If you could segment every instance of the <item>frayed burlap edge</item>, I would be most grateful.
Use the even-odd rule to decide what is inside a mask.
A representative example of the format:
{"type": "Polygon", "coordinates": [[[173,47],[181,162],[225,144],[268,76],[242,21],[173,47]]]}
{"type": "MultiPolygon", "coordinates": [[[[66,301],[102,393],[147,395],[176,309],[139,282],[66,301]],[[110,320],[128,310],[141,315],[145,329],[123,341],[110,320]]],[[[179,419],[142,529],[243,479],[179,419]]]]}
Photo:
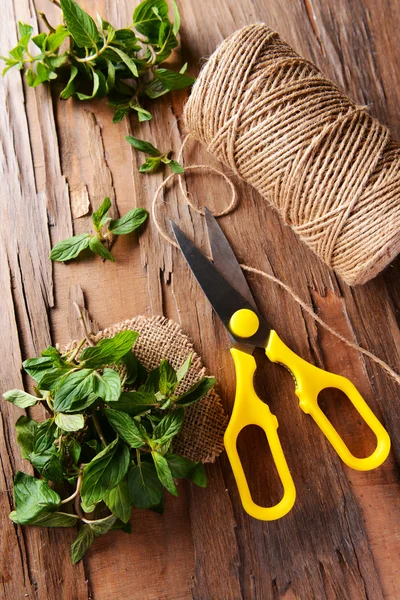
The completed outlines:
{"type": "MultiPolygon", "coordinates": [[[[111,337],[120,331],[130,329],[138,332],[139,336],[134,346],[134,353],[146,369],[150,370],[158,366],[162,359],[167,359],[175,369],[179,368],[192,352],[192,361],[190,369],[178,388],[178,392],[184,392],[205,375],[205,370],[200,357],[194,350],[192,342],[184,333],[179,325],[166,317],[160,316],[147,317],[137,316],[132,319],[117,323],[88,337],[96,343],[104,338],[111,337]]],[[[205,397],[192,406],[187,408],[184,424],[181,432],[174,441],[174,451],[179,454],[193,461],[214,462],[223,449],[223,437],[228,418],[223,409],[221,399],[213,389],[205,397]]],[[[68,349],[76,346],[77,340],[68,344],[68,349]]],[[[87,341],[82,349],[88,345],[87,341]]]]}

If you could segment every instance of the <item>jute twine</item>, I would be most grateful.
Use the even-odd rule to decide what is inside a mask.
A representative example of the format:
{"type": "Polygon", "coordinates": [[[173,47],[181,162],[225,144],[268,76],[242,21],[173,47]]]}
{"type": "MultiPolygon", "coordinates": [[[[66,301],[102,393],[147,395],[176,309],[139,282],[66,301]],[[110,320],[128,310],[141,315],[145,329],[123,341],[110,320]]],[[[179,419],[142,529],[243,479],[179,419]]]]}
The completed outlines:
{"type": "Polygon", "coordinates": [[[253,186],[278,209],[283,219],[318,256],[350,285],[365,283],[379,273],[400,252],[400,146],[391,137],[388,130],[369,115],[365,107],[357,105],[320,73],[315,65],[299,56],[278,35],[263,24],[255,24],[243,28],[224,40],[203,68],[193,88],[185,108],[184,119],[188,131],[239,176],[253,186]]]}
{"type": "MultiPolygon", "coordinates": [[[[88,333],[88,341],[83,345],[82,349],[105,338],[111,337],[120,331],[130,329],[138,332],[139,336],[133,350],[136,356],[147,370],[151,370],[158,366],[163,358],[168,360],[175,369],[179,368],[191,353],[192,361],[190,369],[184,379],[177,388],[177,392],[184,392],[205,375],[205,369],[198,354],[194,351],[192,342],[183,332],[178,324],[162,316],[154,316],[150,318],[138,316],[131,319],[113,325],[96,333],[88,333]]],[[[223,450],[223,436],[227,423],[227,417],[223,409],[221,401],[215,390],[211,390],[205,397],[192,406],[187,408],[183,427],[179,435],[174,439],[173,451],[193,461],[214,462],[216,458],[223,450]]],[[[66,349],[76,347],[78,341],[72,341],[66,349]]]]}

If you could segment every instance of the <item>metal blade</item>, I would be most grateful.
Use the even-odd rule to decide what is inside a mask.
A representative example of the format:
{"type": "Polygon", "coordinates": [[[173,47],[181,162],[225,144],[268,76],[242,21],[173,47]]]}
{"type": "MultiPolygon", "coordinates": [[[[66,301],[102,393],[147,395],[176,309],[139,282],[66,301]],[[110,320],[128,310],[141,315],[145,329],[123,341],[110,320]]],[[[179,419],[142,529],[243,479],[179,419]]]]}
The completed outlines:
{"type": "Polygon", "coordinates": [[[219,271],[223,274],[226,279],[249,303],[256,312],[257,310],[256,304],[251,291],[241,268],[228,241],[219,225],[209,209],[205,207],[204,212],[208,231],[213,262],[219,271]]]}
{"type": "Polygon", "coordinates": [[[185,235],[176,224],[170,221],[175,237],[182,252],[187,262],[203,291],[217,314],[229,331],[231,338],[240,344],[245,344],[252,347],[256,346],[265,347],[270,331],[269,327],[258,312],[225,278],[220,272],[185,235]],[[247,308],[256,312],[260,322],[259,329],[255,335],[244,340],[232,334],[229,329],[229,322],[233,314],[241,308],[247,308]]]}

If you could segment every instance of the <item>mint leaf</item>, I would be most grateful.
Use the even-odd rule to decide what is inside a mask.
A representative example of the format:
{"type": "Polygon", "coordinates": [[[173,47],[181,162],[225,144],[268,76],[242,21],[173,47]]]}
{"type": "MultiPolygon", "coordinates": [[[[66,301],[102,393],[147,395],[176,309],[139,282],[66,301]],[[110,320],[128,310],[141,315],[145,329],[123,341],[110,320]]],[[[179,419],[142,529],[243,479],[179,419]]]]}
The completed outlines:
{"type": "Polygon", "coordinates": [[[31,452],[33,452],[35,434],[38,423],[24,415],[17,420],[15,425],[17,433],[17,442],[21,449],[21,454],[24,459],[28,459],[31,452]]]}
{"type": "Polygon", "coordinates": [[[69,98],[75,93],[76,89],[76,84],[75,79],[78,73],[78,70],[76,66],[72,65],[71,64],[70,71],[70,76],[67,84],[60,94],[60,99],[65,100],[69,98]]]}
{"type": "Polygon", "coordinates": [[[93,543],[95,540],[96,536],[93,530],[86,523],[80,530],[76,539],[72,544],[70,549],[72,563],[75,564],[81,559],[93,543]]]}
{"type": "Polygon", "coordinates": [[[73,414],[57,413],[55,419],[55,423],[58,427],[64,431],[70,432],[73,431],[77,431],[84,428],[85,423],[83,414],[73,414]]]}
{"type": "Polygon", "coordinates": [[[189,370],[191,365],[192,355],[191,353],[186,360],[176,372],[177,381],[178,383],[183,380],[189,370]]]}
{"type": "Polygon", "coordinates": [[[133,448],[139,448],[145,445],[147,441],[147,433],[143,426],[132,418],[127,414],[121,411],[110,409],[105,409],[104,413],[107,419],[113,428],[120,437],[133,448]]]}
{"type": "Polygon", "coordinates": [[[134,61],[124,52],[119,48],[115,46],[112,46],[112,48],[113,52],[117,53],[123,62],[128,68],[130,70],[134,77],[138,77],[139,75],[137,67],[134,61]]]}
{"type": "Polygon", "coordinates": [[[98,93],[101,83],[101,78],[105,79],[104,78],[104,77],[100,71],[98,72],[93,70],[92,73],[93,86],[91,94],[85,94],[80,92],[76,92],[76,96],[81,100],[89,100],[94,98],[98,93]]]}
{"type": "Polygon", "coordinates": [[[176,48],[178,45],[178,41],[176,37],[173,32],[173,26],[168,22],[163,22],[160,27],[159,34],[158,44],[160,49],[157,53],[157,63],[161,63],[167,59],[171,53],[172,49],[176,48]]]}
{"type": "Polygon", "coordinates": [[[190,86],[194,83],[195,79],[185,74],[173,71],[169,69],[161,68],[157,68],[154,72],[155,77],[163,84],[168,91],[179,90],[184,89],[190,86]]]}
{"type": "Polygon", "coordinates": [[[132,466],[128,472],[127,480],[128,484],[128,490],[130,501],[138,508],[144,509],[159,505],[162,499],[162,485],[158,478],[156,469],[153,464],[146,462],[141,462],[141,464],[132,466]]]}
{"type": "Polygon", "coordinates": [[[61,6],[68,30],[74,39],[75,43],[81,48],[86,47],[90,48],[96,46],[99,40],[99,33],[96,25],[92,18],[73,0],[60,0],[61,6]]]}
{"type": "Polygon", "coordinates": [[[32,453],[29,457],[30,462],[35,468],[45,479],[58,483],[63,483],[63,467],[56,448],[54,447],[44,451],[40,451],[40,453],[32,453]]]}
{"type": "Polygon", "coordinates": [[[184,408],[179,408],[166,415],[158,424],[153,430],[152,439],[152,443],[155,444],[156,443],[161,446],[165,444],[175,436],[178,434],[183,424],[184,418],[184,408]]]}
{"type": "Polygon", "coordinates": [[[164,95],[170,91],[164,84],[163,82],[158,79],[154,77],[153,79],[148,82],[144,90],[147,96],[152,99],[155,99],[164,95]]]}
{"type": "Polygon", "coordinates": [[[177,496],[178,494],[170,469],[167,462],[166,458],[156,451],[152,451],[152,455],[154,462],[158,478],[164,486],[172,495],[177,496]]]}
{"type": "Polygon", "coordinates": [[[132,416],[141,414],[155,407],[157,399],[153,392],[135,391],[132,392],[122,392],[118,401],[112,403],[112,409],[124,412],[132,416]]]}
{"type": "Polygon", "coordinates": [[[126,445],[119,443],[118,437],[97,455],[90,463],[86,464],[83,470],[83,481],[81,491],[81,496],[87,506],[92,505],[97,503],[104,499],[107,494],[124,478],[129,466],[129,451],[126,445]]]}
{"type": "Polygon", "coordinates": [[[7,391],[3,394],[3,398],[9,402],[21,408],[25,408],[35,406],[39,400],[38,398],[27,393],[24,391],[15,389],[7,391]]]}
{"type": "Polygon", "coordinates": [[[81,445],[73,438],[72,438],[67,442],[66,447],[69,455],[72,459],[75,465],[76,464],[77,464],[79,460],[81,452],[81,445]]]}
{"type": "Polygon", "coordinates": [[[54,408],[56,412],[71,412],[82,409],[91,404],[96,399],[89,396],[93,391],[93,370],[86,368],[78,370],[66,375],[55,392],[54,401],[54,408]]]}
{"type": "Polygon", "coordinates": [[[43,32],[43,33],[37,35],[32,38],[32,42],[43,52],[46,50],[47,40],[47,34],[43,32]]]}
{"type": "MultiPolygon", "coordinates": [[[[76,515],[69,515],[65,513],[59,512],[44,512],[37,517],[28,524],[30,525],[44,527],[70,527],[75,526],[79,517],[76,515]]],[[[15,511],[9,515],[12,521],[17,522],[13,517],[17,518],[17,515],[15,511]]]]}
{"type": "Polygon", "coordinates": [[[194,483],[198,486],[201,487],[205,488],[207,485],[207,478],[203,464],[199,462],[195,466],[193,470],[189,473],[188,478],[194,483]]]}
{"type": "Polygon", "coordinates": [[[116,487],[112,489],[104,499],[105,504],[113,514],[126,524],[129,520],[132,512],[132,505],[129,498],[127,479],[125,477],[116,487]]]}
{"type": "Polygon", "coordinates": [[[145,162],[140,166],[139,171],[141,173],[153,173],[159,170],[160,167],[162,163],[161,164],[161,159],[162,158],[159,157],[155,158],[147,158],[145,162]]]}
{"type": "Polygon", "coordinates": [[[172,393],[178,384],[177,375],[174,369],[167,360],[163,359],[160,364],[159,369],[160,373],[159,386],[159,390],[163,395],[168,396],[172,393]]]}
{"type": "Polygon", "coordinates": [[[171,161],[169,163],[170,167],[173,172],[177,174],[180,174],[184,173],[184,167],[177,161],[173,159],[171,159],[171,161]]]}
{"type": "Polygon", "coordinates": [[[80,235],[71,237],[56,244],[51,251],[50,255],[50,259],[54,261],[64,262],[75,258],[85,249],[89,247],[90,239],[90,235],[86,233],[80,235]]]}
{"type": "Polygon", "coordinates": [[[115,235],[123,235],[128,234],[134,231],[140,227],[146,220],[148,216],[148,211],[142,208],[137,208],[128,212],[124,216],[117,220],[111,220],[109,224],[109,230],[115,235]]]}
{"type": "Polygon", "coordinates": [[[96,236],[92,236],[90,240],[89,247],[92,252],[100,256],[104,259],[108,260],[112,262],[116,262],[112,254],[111,253],[96,236]]]}
{"type": "Polygon", "coordinates": [[[95,346],[86,348],[81,354],[80,358],[80,362],[85,364],[85,367],[94,368],[98,368],[105,365],[116,363],[129,352],[130,352],[139,334],[130,330],[125,331],[121,331],[111,338],[105,338],[98,342],[95,346]]]}
{"type": "Polygon", "coordinates": [[[103,201],[101,205],[96,211],[92,213],[92,221],[96,231],[99,231],[105,223],[107,219],[107,215],[111,207],[111,201],[109,197],[106,197],[103,201]]]}
{"type": "Polygon", "coordinates": [[[133,14],[133,25],[138,32],[147,37],[150,42],[157,43],[158,41],[160,27],[163,20],[168,20],[168,3],[164,0],[143,0],[136,8],[133,14]]]}
{"type": "Polygon", "coordinates": [[[102,374],[97,372],[94,374],[93,385],[93,392],[107,403],[117,401],[121,394],[121,382],[119,374],[114,370],[109,368],[105,368],[102,374]]]}
{"type": "Polygon", "coordinates": [[[207,394],[214,385],[216,381],[214,377],[203,377],[200,381],[195,384],[187,391],[176,399],[176,404],[179,404],[181,406],[188,406],[194,403],[200,399],[207,394]]]}
{"type": "Polygon", "coordinates": [[[64,25],[60,25],[56,28],[55,32],[51,33],[47,36],[46,50],[50,52],[55,52],[61,45],[69,35],[69,31],[65,27],[64,25]]]}
{"type": "Polygon", "coordinates": [[[37,425],[35,432],[33,450],[34,453],[41,453],[49,449],[53,446],[54,442],[54,435],[56,428],[53,418],[50,418],[37,425]]]}
{"type": "Polygon", "coordinates": [[[59,505],[61,500],[59,495],[53,490],[48,485],[45,481],[37,479],[18,470],[14,480],[14,492],[15,506],[16,510],[12,513],[14,517],[19,524],[29,524],[42,513],[54,511],[59,505]]]}
{"type": "Polygon", "coordinates": [[[125,138],[128,143],[132,145],[136,149],[151,156],[157,157],[161,155],[161,152],[150,143],[146,141],[136,138],[132,136],[126,136],[125,138]]]}
{"type": "Polygon", "coordinates": [[[173,26],[173,32],[175,36],[178,34],[180,27],[180,16],[177,4],[176,4],[175,0],[172,0],[172,4],[174,17],[173,26]]]}
{"type": "Polygon", "coordinates": [[[49,357],[40,357],[38,358],[33,358],[25,360],[22,364],[25,371],[39,384],[45,374],[48,370],[52,369],[53,365],[53,360],[49,357]]]}
{"type": "Polygon", "coordinates": [[[135,104],[136,105],[131,105],[130,107],[138,113],[138,118],[139,122],[147,121],[152,119],[152,114],[148,111],[144,109],[140,106],[135,104]]]}
{"type": "Polygon", "coordinates": [[[196,465],[197,464],[184,457],[174,454],[166,454],[165,457],[168,463],[171,473],[174,478],[187,478],[196,465]]]}

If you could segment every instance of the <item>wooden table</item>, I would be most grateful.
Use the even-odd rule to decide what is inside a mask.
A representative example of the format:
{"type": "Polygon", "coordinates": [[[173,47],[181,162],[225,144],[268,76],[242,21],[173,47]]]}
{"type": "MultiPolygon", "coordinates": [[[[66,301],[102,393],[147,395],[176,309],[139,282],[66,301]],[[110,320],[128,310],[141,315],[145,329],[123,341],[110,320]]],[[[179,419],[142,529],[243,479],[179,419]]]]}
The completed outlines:
{"type": "MultiPolygon", "coordinates": [[[[15,527],[7,518],[12,506],[12,478],[17,468],[27,469],[16,445],[14,423],[21,411],[1,402],[0,471],[1,532],[0,551],[1,598],[51,600],[115,599],[144,600],[245,600],[400,599],[400,503],[396,460],[400,451],[399,388],[381,369],[325,332],[279,289],[254,276],[249,279],[258,302],[288,344],[308,360],[351,378],[389,429],[394,449],[382,468],[370,473],[352,472],[341,463],[313,422],[298,410],[291,377],[279,367],[264,362],[256,383],[280,420],[280,433],[299,494],[294,510],[281,521],[264,523],[251,519],[243,512],[226,455],[207,468],[209,483],[207,490],[180,482],[178,499],[167,496],[165,516],[134,511],[131,538],[117,531],[98,540],[83,562],[72,567],[68,547],[77,532],[15,527]]],[[[1,149],[0,287],[2,300],[0,335],[1,344],[0,377],[2,391],[23,385],[21,359],[38,354],[50,341],[64,343],[78,331],[70,306],[83,293],[88,309],[102,327],[137,314],[165,314],[179,322],[194,341],[210,372],[215,373],[226,410],[232,409],[234,373],[226,335],[177,252],[161,239],[151,221],[138,242],[127,236],[115,245],[116,264],[91,259],[65,266],[48,261],[50,246],[64,237],[88,230],[89,214],[107,194],[120,215],[135,206],[149,206],[163,175],[145,176],[138,174],[139,157],[123,139],[130,132],[178,152],[184,134],[180,120],[185,92],[157,101],[152,123],[112,123],[110,109],[102,102],[61,102],[44,86],[28,89],[16,70],[0,81],[1,149]]],[[[370,105],[371,112],[400,136],[399,37],[400,5],[393,0],[180,0],[182,55],[193,75],[224,37],[243,25],[262,20],[277,30],[299,53],[311,59],[357,101],[370,105]]],[[[336,279],[297,239],[260,197],[243,184],[238,184],[241,201],[238,210],[220,221],[242,261],[272,273],[292,286],[326,321],[344,335],[371,350],[400,371],[398,314],[400,305],[399,260],[368,285],[352,289],[336,279]]],[[[45,0],[1,0],[0,27],[1,55],[16,43],[16,18],[37,25],[36,7],[58,22],[58,9],[45,0]]],[[[252,430],[241,443],[241,451],[251,475],[256,498],[264,498],[266,478],[271,502],[280,492],[269,461],[260,437],[252,430]]],[[[332,396],[324,402],[328,413],[354,451],[365,455],[371,448],[369,435],[344,403],[332,396]]],[[[176,185],[165,191],[164,214],[173,216],[201,247],[207,248],[203,221],[180,201],[176,185]]],[[[216,208],[229,201],[229,192],[217,176],[187,175],[187,185],[195,200],[216,208]]],[[[135,1],[85,0],[82,6],[120,26],[128,24],[135,1]]],[[[193,143],[185,154],[185,164],[213,160],[193,143]]]]}

